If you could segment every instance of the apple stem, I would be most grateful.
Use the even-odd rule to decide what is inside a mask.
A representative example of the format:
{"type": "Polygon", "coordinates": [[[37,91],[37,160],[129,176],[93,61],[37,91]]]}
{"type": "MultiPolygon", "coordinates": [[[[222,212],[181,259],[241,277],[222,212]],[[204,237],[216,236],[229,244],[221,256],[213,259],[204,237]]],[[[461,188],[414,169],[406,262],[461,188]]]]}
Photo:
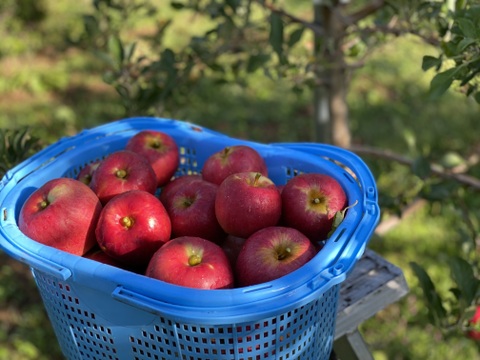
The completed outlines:
{"type": "Polygon", "coordinates": [[[195,266],[201,263],[202,260],[200,256],[196,254],[194,254],[190,256],[188,260],[188,264],[191,266],[195,266]]]}
{"type": "Polygon", "coordinates": [[[318,198],[313,199],[313,203],[316,204],[320,204],[321,200],[317,197],[318,198]]]}
{"type": "Polygon", "coordinates": [[[221,152],[221,157],[222,159],[226,159],[228,156],[231,150],[231,148],[227,146],[227,147],[224,148],[222,154],[221,152]]]}
{"type": "Polygon", "coordinates": [[[127,172],[123,169],[119,169],[121,170],[117,170],[115,174],[118,178],[122,178],[122,179],[126,177],[127,176],[127,172]]]}
{"type": "Polygon", "coordinates": [[[40,204],[40,207],[41,209],[45,209],[49,204],[48,200],[42,200],[40,204]]]}
{"type": "Polygon", "coordinates": [[[133,226],[134,222],[133,218],[129,217],[130,216],[125,216],[120,220],[122,225],[127,228],[131,228],[133,226]]]}
{"type": "Polygon", "coordinates": [[[256,173],[254,183],[253,185],[256,186],[258,182],[258,181],[262,175],[261,173],[256,173]]]}

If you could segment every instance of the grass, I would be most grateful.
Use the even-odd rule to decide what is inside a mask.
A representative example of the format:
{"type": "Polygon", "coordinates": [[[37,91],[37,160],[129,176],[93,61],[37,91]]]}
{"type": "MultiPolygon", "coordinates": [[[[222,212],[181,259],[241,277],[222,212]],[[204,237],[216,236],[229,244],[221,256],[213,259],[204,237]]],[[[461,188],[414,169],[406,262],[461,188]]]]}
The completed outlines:
{"type": "MultiPolygon", "coordinates": [[[[60,23],[49,17],[37,32],[17,26],[15,31],[2,27],[3,40],[0,46],[0,127],[5,128],[15,125],[28,125],[47,145],[63,136],[75,134],[82,129],[123,117],[123,109],[115,92],[101,80],[101,67],[89,52],[67,46],[60,35],[67,33],[72,37],[78,36],[81,26],[76,15],[89,10],[89,1],[45,1],[57,18],[68,13],[60,23]],[[74,10],[64,11],[75,2],[74,10]]],[[[436,159],[451,151],[466,155],[478,146],[479,124],[477,120],[478,107],[461,95],[450,92],[442,99],[432,100],[428,98],[428,84],[432,74],[421,72],[421,56],[433,51],[411,38],[393,41],[375,52],[370,62],[353,75],[349,100],[354,142],[393,150],[412,157],[425,153],[436,159]]],[[[409,265],[412,260],[422,264],[432,276],[441,292],[447,296],[451,285],[444,257],[457,252],[460,240],[454,212],[438,210],[442,206],[433,204],[405,219],[395,228],[383,236],[372,238],[370,247],[404,270],[411,291],[407,296],[363,324],[361,330],[374,352],[375,359],[471,359],[478,355],[478,346],[461,336],[443,339],[440,332],[429,324],[421,291],[409,265]]],[[[260,141],[298,141],[308,139],[311,132],[311,94],[294,95],[284,83],[267,80],[260,74],[253,74],[249,80],[249,87],[234,85],[219,86],[204,78],[175,111],[176,118],[198,123],[233,136],[260,141]]],[[[0,253],[0,358],[24,360],[61,358],[58,347],[52,346],[52,332],[30,273],[27,267],[0,253]]],[[[410,168],[366,158],[376,177],[383,196],[398,197],[402,188],[415,185],[420,180],[410,176],[410,168]]]]}

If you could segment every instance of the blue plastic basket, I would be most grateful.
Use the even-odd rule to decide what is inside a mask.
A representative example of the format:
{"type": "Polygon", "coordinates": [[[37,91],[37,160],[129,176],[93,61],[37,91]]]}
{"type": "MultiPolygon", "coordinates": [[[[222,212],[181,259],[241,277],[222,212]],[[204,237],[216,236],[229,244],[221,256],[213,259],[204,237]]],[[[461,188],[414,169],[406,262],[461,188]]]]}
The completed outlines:
{"type": "Polygon", "coordinates": [[[362,160],[350,152],[331,146],[306,143],[261,144],[232,138],[199,126],[176,120],[153,118],[132,118],[109,123],[60,140],[9,171],[0,183],[0,200],[2,211],[0,231],[0,247],[14,258],[30,266],[51,322],[63,352],[68,359],[143,359],[205,359],[280,359],[320,360],[329,358],[333,343],[339,287],[362,254],[379,218],[376,186],[371,173],[362,160]],[[170,134],[180,146],[181,158],[178,174],[199,173],[206,158],[215,151],[232,144],[246,144],[258,150],[267,162],[270,178],[280,185],[301,172],[319,172],[331,175],[341,183],[347,194],[350,204],[358,203],[348,211],[344,220],[321,251],[307,264],[293,273],[271,282],[249,287],[226,290],[202,290],[179,287],[84,258],[72,255],[38,243],[23,235],[17,225],[18,214],[23,203],[32,192],[48,180],[62,176],[74,177],[84,165],[122,148],[131,136],[144,129],[156,129],[170,134]]]}

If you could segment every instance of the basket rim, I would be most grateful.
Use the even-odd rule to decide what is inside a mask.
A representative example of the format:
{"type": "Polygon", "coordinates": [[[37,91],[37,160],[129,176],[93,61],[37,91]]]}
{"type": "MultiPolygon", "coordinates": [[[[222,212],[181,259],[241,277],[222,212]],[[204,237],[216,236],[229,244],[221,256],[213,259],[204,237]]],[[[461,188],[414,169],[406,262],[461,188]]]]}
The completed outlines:
{"type": "MultiPolygon", "coordinates": [[[[168,313],[177,319],[184,321],[207,320],[213,322],[223,321],[228,322],[263,317],[294,308],[312,301],[331,288],[344,280],[364,251],[369,238],[379,220],[379,208],[376,197],[372,198],[360,185],[349,178],[348,192],[359,197],[348,201],[358,200],[358,205],[348,212],[342,224],[327,242],[324,248],[307,264],[287,275],[267,283],[239,288],[220,290],[203,290],[177,286],[71,254],[37,243],[21,233],[13,216],[18,196],[16,188],[22,186],[24,180],[32,176],[38,171],[47,171],[51,164],[82,149],[78,144],[95,144],[108,141],[110,136],[126,136],[130,133],[153,127],[179,134],[187,133],[209,141],[217,141],[221,144],[228,140],[258,146],[266,151],[286,153],[312,161],[318,161],[323,148],[319,148],[319,154],[313,154],[312,143],[305,147],[307,152],[302,152],[297,143],[297,148],[288,148],[287,144],[265,144],[233,138],[198,125],[173,119],[146,117],[136,117],[123,119],[83,131],[74,136],[61,139],[14,168],[2,180],[0,187],[0,200],[3,216],[0,222],[0,246],[12,256],[34,268],[44,271],[62,280],[83,283],[103,291],[111,291],[113,299],[156,313],[168,313]],[[196,299],[195,304],[188,303],[184,300],[196,299]],[[97,278],[95,282],[90,281],[93,275],[97,278]]],[[[352,155],[349,159],[349,168],[358,167],[362,177],[372,175],[361,159],[352,155]]],[[[350,176],[340,166],[336,165],[341,176],[350,176]]],[[[342,156],[351,156],[347,151],[341,150],[342,156]]],[[[333,147],[324,149],[341,151],[333,147]]],[[[375,183],[369,185],[376,191],[375,183]]]]}

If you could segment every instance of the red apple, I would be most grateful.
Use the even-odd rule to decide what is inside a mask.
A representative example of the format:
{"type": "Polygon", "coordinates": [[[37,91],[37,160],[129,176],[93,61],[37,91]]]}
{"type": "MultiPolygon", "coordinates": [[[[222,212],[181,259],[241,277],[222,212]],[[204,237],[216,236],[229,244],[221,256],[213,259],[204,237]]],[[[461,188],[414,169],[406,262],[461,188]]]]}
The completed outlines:
{"type": "Polygon", "coordinates": [[[326,239],[332,227],[333,219],[336,213],[344,209],[347,204],[347,197],[341,185],[333,178],[327,175],[315,173],[303,173],[289,180],[282,191],[282,222],[287,226],[295,228],[305,234],[313,242],[321,241],[326,239]]]}
{"type": "Polygon", "coordinates": [[[227,256],[232,267],[234,269],[239,254],[246,240],[245,238],[242,238],[231,235],[227,235],[223,242],[220,245],[221,247],[224,251],[227,256]]]}
{"type": "Polygon", "coordinates": [[[471,327],[471,329],[467,331],[467,336],[471,339],[478,341],[480,341],[480,306],[477,306],[474,314],[470,320],[469,321],[469,327],[471,327]]]}
{"type": "Polygon", "coordinates": [[[281,217],[282,206],[281,201],[281,196],[276,186],[273,181],[257,172],[244,172],[234,174],[227,177],[218,188],[215,203],[215,212],[218,221],[226,233],[234,236],[246,238],[258,230],[265,227],[276,225],[281,217]]]}
{"type": "Polygon", "coordinates": [[[186,236],[172,239],[155,253],[150,261],[145,274],[150,277],[174,284],[187,287],[205,289],[223,289],[232,288],[234,284],[234,278],[233,271],[225,254],[221,248],[216,244],[208,240],[197,237],[186,236]]]}
{"type": "Polygon", "coordinates": [[[148,160],[143,156],[131,151],[121,150],[110,154],[103,160],[93,174],[90,186],[100,199],[103,204],[105,204],[116,195],[131,190],[142,190],[154,194],[157,187],[157,183],[155,174],[148,160]]]}
{"type": "Polygon", "coordinates": [[[131,190],[114,197],[105,205],[100,215],[96,229],[97,242],[105,253],[129,267],[140,268],[147,265],[152,255],[163,245],[170,240],[171,230],[171,224],[169,216],[164,207],[157,197],[143,190],[131,190]]]}
{"type": "Polygon", "coordinates": [[[229,146],[209,156],[202,167],[202,176],[207,181],[220,185],[223,180],[230,175],[241,172],[258,172],[265,176],[268,176],[268,172],[266,164],[263,158],[256,150],[251,147],[243,145],[235,145],[233,146],[229,146]]]}
{"type": "Polygon", "coordinates": [[[262,229],[256,232],[246,240],[243,247],[238,256],[235,269],[235,273],[239,286],[246,286],[258,284],[274,280],[288,274],[304,265],[315,256],[316,252],[315,248],[308,238],[296,229],[286,227],[274,226],[262,229]]]}
{"type": "Polygon", "coordinates": [[[190,182],[203,181],[201,175],[197,174],[192,174],[190,175],[183,175],[175,178],[162,187],[159,196],[160,201],[166,206],[168,205],[173,194],[175,194],[178,190],[183,188],[189,186],[190,182]]]}
{"type": "Polygon", "coordinates": [[[169,135],[161,131],[149,130],[143,130],[131,137],[126,144],[125,149],[135,152],[146,157],[150,163],[155,173],[157,180],[157,186],[160,187],[166,184],[170,180],[177,170],[179,163],[179,149],[174,139],[169,135]]]}
{"type": "Polygon", "coordinates": [[[224,239],[226,235],[217,220],[215,212],[215,200],[218,186],[201,179],[199,180],[191,180],[188,185],[177,189],[176,192],[169,194],[169,200],[164,203],[172,223],[172,237],[191,236],[200,237],[214,242],[219,243],[224,239]]]}
{"type": "Polygon", "coordinates": [[[86,185],[90,185],[92,177],[94,172],[98,167],[101,161],[97,160],[98,161],[91,162],[87,164],[81,169],[76,178],[78,180],[86,184],[86,185]]]}
{"type": "Polygon", "coordinates": [[[97,196],[87,185],[75,179],[67,178],[57,178],[47,182],[31,194],[23,205],[20,211],[18,225],[20,230],[27,236],[43,244],[80,256],[86,253],[96,244],[95,237],[95,227],[102,210],[102,206],[97,196]]]}

